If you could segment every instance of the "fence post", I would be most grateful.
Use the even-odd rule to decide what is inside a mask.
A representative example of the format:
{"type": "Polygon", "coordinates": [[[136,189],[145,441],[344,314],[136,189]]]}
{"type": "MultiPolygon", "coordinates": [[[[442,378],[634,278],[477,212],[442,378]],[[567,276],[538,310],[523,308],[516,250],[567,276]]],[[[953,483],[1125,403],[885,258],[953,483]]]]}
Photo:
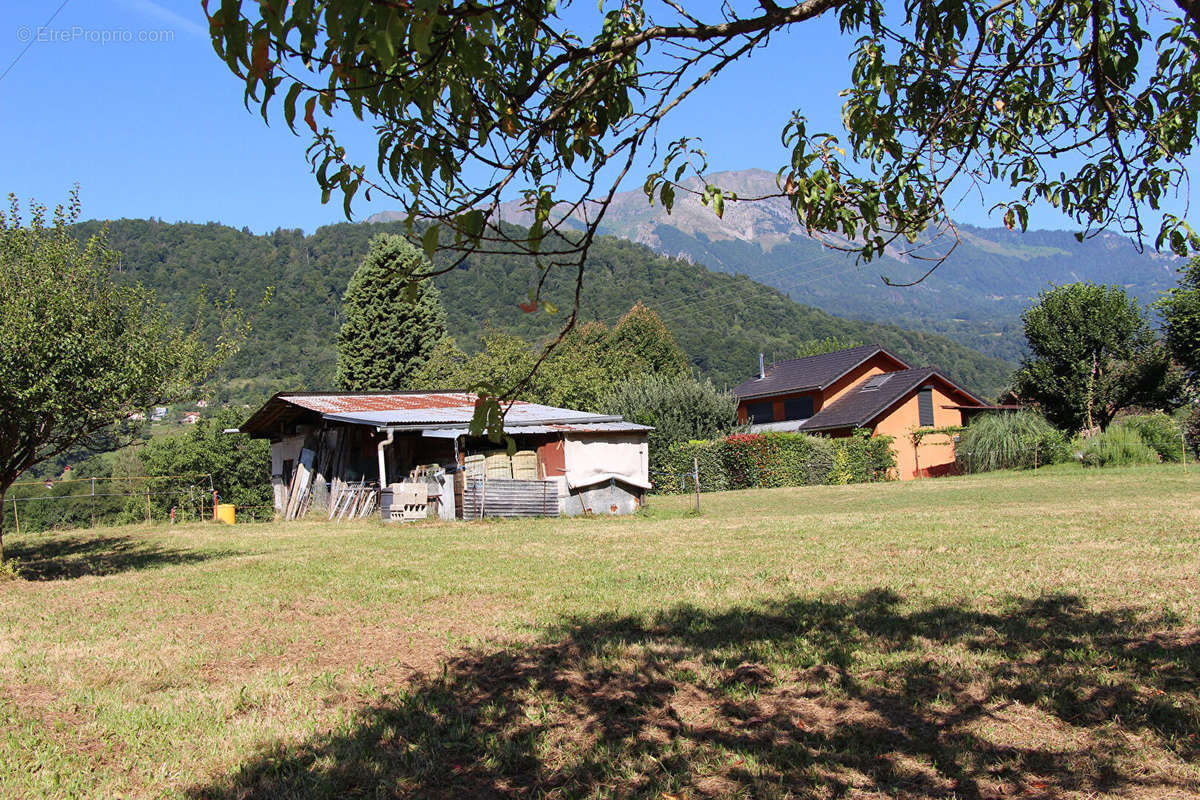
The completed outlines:
{"type": "Polygon", "coordinates": [[[1038,443],[1039,442],[1035,441],[1034,454],[1034,470],[1038,470],[1038,454],[1039,456],[1038,447],[1038,443]]]}
{"type": "Polygon", "coordinates": [[[1181,427],[1181,460],[1184,470],[1186,470],[1187,463],[1186,458],[1186,436],[1185,432],[1181,427]]]}
{"type": "Polygon", "coordinates": [[[19,537],[20,533],[19,516],[18,514],[16,498],[12,498],[12,502],[14,514],[14,518],[16,533],[19,537]]]}
{"type": "Polygon", "coordinates": [[[91,527],[95,528],[95,477],[91,477],[91,527]]]}
{"type": "Polygon", "coordinates": [[[696,502],[695,510],[698,515],[700,512],[700,487],[698,461],[698,456],[693,458],[694,465],[693,476],[695,488],[696,502]]]}

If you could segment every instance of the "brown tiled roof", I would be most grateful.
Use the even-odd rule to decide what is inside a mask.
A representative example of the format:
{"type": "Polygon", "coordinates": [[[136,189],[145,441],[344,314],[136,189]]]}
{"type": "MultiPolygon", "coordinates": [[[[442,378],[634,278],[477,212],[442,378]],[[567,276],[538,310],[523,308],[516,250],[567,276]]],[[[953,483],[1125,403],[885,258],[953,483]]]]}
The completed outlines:
{"type": "Polygon", "coordinates": [[[865,345],[857,347],[808,357],[777,362],[767,369],[765,377],[753,377],[734,388],[733,393],[740,398],[767,396],[791,392],[825,389],[851,370],[878,353],[883,353],[905,366],[904,361],[878,345],[865,345]]]}
{"type": "Polygon", "coordinates": [[[799,431],[820,431],[865,426],[917,388],[936,377],[967,397],[979,401],[972,394],[951,381],[934,367],[923,367],[878,375],[864,380],[800,425],[799,431]]]}

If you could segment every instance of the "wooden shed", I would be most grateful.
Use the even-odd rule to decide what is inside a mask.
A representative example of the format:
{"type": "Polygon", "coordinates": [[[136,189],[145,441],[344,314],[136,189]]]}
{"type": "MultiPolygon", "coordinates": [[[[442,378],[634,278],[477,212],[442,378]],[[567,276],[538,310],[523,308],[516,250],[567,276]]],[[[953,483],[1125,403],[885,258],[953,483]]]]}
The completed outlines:
{"type": "Polygon", "coordinates": [[[445,519],[592,513],[628,514],[639,508],[649,487],[647,440],[650,428],[610,416],[517,401],[505,413],[505,431],[517,444],[513,454],[485,438],[471,437],[468,428],[478,398],[473,392],[281,393],[271,398],[239,428],[253,437],[270,439],[275,509],[286,520],[320,513],[333,520],[381,513],[385,520],[415,519],[430,515],[445,519]]]}

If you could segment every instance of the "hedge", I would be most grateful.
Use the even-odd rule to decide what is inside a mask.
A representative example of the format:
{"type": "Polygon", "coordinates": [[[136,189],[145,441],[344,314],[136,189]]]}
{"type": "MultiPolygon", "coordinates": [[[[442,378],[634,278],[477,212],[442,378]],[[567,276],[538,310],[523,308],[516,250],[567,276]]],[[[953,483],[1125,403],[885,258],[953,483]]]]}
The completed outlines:
{"type": "Polygon", "coordinates": [[[798,433],[733,434],[723,439],[677,443],[668,449],[665,459],[666,471],[655,476],[655,491],[662,493],[690,492],[695,490],[690,474],[695,462],[699,464],[701,490],[705,491],[877,481],[890,479],[896,464],[891,437],[870,435],[868,431],[859,428],[849,437],[834,439],[798,433]]]}

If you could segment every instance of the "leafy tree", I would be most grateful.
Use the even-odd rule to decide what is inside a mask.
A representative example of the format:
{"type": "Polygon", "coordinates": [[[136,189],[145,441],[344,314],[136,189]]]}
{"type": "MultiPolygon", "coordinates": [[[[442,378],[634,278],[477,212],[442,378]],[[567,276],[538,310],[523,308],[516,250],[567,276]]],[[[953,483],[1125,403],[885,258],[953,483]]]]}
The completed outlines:
{"type": "Polygon", "coordinates": [[[796,358],[801,358],[844,350],[862,345],[863,342],[835,337],[827,337],[823,339],[809,339],[802,342],[796,353],[796,358]]]}
{"type": "Polygon", "coordinates": [[[647,369],[647,364],[620,348],[611,331],[603,323],[591,322],[577,327],[567,333],[558,347],[546,358],[538,372],[531,380],[538,401],[554,406],[590,411],[596,410],[603,396],[613,385],[639,369],[647,369]]]}
{"type": "MultiPolygon", "coordinates": [[[[169,475],[212,474],[214,488],[223,502],[244,506],[270,505],[273,501],[270,483],[270,446],[265,440],[255,440],[241,434],[225,434],[225,429],[236,428],[243,420],[242,413],[228,408],[199,421],[183,434],[152,439],[139,453],[147,475],[169,475]]],[[[171,506],[171,501],[165,500],[164,505],[171,506]]]]}
{"type": "Polygon", "coordinates": [[[657,313],[639,301],[619,320],[609,336],[610,345],[628,364],[630,371],[635,374],[679,375],[688,371],[687,357],[677,343],[673,334],[657,313]]]}
{"type": "MultiPolygon", "coordinates": [[[[213,349],[206,345],[199,330],[179,327],[143,287],[116,287],[109,277],[118,257],[100,232],[81,244],[71,233],[80,211],[77,189],[66,207],[57,207],[48,225],[45,206],[31,202],[29,224],[23,224],[17,199],[12,196],[8,215],[0,213],[0,347],[0,506],[8,488],[28,468],[76,445],[101,446],[117,422],[152,405],[181,398],[235,350],[244,330],[236,329],[237,315],[224,316],[225,327],[213,349]]],[[[2,557],[3,518],[0,514],[0,561],[2,557]]]]}
{"type": "Polygon", "coordinates": [[[1169,290],[1155,305],[1163,317],[1165,341],[1174,359],[1184,367],[1194,383],[1200,383],[1200,258],[1193,258],[1188,264],[1181,268],[1178,286],[1169,290]]]}
{"type": "Polygon", "coordinates": [[[639,303],[634,306],[612,330],[598,321],[580,325],[565,334],[557,348],[546,354],[539,366],[538,346],[518,336],[493,330],[481,336],[482,350],[470,357],[451,340],[443,343],[422,368],[414,373],[412,384],[415,388],[479,388],[496,396],[505,394],[516,398],[555,406],[596,411],[615,386],[631,378],[649,374],[683,376],[688,361],[657,314],[639,303]]]}
{"type": "MultiPolygon", "coordinates": [[[[707,167],[695,140],[656,141],[660,121],[731,66],[789,41],[777,33],[834,15],[851,50],[851,84],[843,91],[846,140],[811,130],[799,108],[781,132],[791,158],[779,169],[777,197],[787,198],[800,224],[869,260],[896,246],[939,255],[936,231],[953,233],[946,198],[985,181],[1004,194],[998,206],[1008,227],[1025,227],[1030,206],[1045,204],[1070,215],[1084,231],[1115,224],[1142,238],[1141,209],[1161,207],[1184,177],[1183,159],[1194,147],[1200,115],[1199,3],[1177,0],[1178,17],[1162,20],[1157,5],[1109,0],[941,0],[897,5],[880,0],[806,0],[800,3],[730,2],[706,11],[670,1],[625,0],[591,17],[571,6],[583,35],[569,29],[555,2],[401,4],[344,0],[285,3],[205,2],[214,47],[267,120],[278,114],[294,129],[301,118],[314,137],[308,154],[324,199],[339,193],[348,216],[356,193],[391,196],[405,208],[410,235],[431,253],[441,245],[455,254],[445,271],[473,252],[540,251],[545,266],[572,265],[579,273],[614,192],[645,151],[665,150],[664,166],[645,180],[646,194],[670,208],[678,194],[696,195],[720,216],[729,202],[747,201],[702,179],[707,167]],[[350,153],[325,124],[347,110],[372,127],[377,141],[366,148],[374,170],[350,153]],[[533,227],[516,240],[486,224],[504,196],[523,192],[533,227]]],[[[1181,254],[1196,242],[1185,220],[1167,212],[1155,240],[1181,254]]]]}
{"type": "Polygon", "coordinates": [[[380,234],[371,240],[367,255],[349,282],[343,302],[344,321],[337,337],[338,359],[336,383],[341,389],[349,391],[377,391],[406,389],[415,371],[429,358],[435,346],[446,336],[446,316],[440,301],[440,294],[430,281],[409,282],[407,277],[425,266],[423,255],[402,237],[392,234],[380,234]]]}
{"type": "Polygon", "coordinates": [[[1030,354],[1014,377],[1015,392],[1038,403],[1051,423],[1066,430],[1097,426],[1105,428],[1120,410],[1140,405],[1152,408],[1172,407],[1180,386],[1165,349],[1156,342],[1143,310],[1118,287],[1083,282],[1047,289],[1023,316],[1030,354]]]}
{"type": "Polygon", "coordinates": [[[610,414],[619,414],[629,421],[655,427],[649,437],[651,466],[660,472],[666,468],[669,448],[674,444],[693,440],[712,439],[728,435],[736,426],[737,399],[731,394],[718,391],[709,380],[674,374],[641,374],[613,389],[601,403],[600,410],[610,414]]]}
{"type": "MultiPolygon", "coordinates": [[[[428,360],[413,373],[410,383],[413,389],[467,389],[474,386],[499,387],[511,387],[533,371],[536,360],[528,342],[517,335],[495,331],[490,331],[481,337],[482,349],[470,357],[459,348],[451,337],[440,342],[428,360]]],[[[519,399],[536,400],[537,387],[526,386],[518,395],[519,399]]]]}

